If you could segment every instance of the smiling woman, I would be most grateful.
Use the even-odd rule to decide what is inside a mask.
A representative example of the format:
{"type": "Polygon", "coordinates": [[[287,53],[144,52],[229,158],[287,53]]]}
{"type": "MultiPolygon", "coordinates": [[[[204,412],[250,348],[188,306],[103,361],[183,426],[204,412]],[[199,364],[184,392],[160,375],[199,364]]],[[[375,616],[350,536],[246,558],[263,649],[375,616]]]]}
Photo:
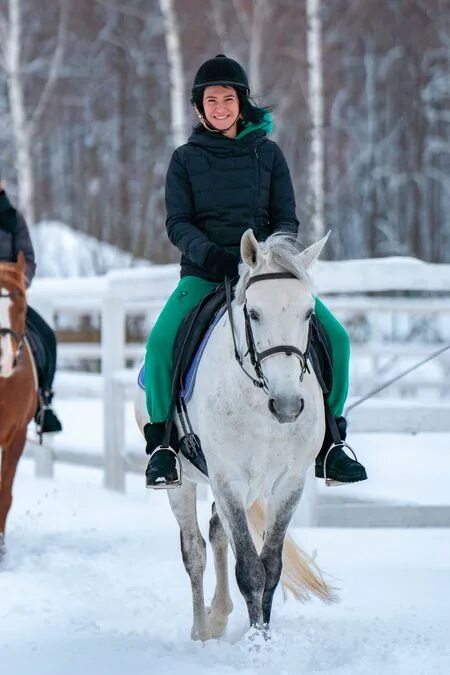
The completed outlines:
{"type": "MultiPolygon", "coordinates": [[[[169,239],[181,251],[181,280],[160,315],[148,339],[145,366],[145,384],[149,422],[145,427],[146,451],[150,456],[146,474],[148,487],[173,487],[180,484],[179,466],[177,462],[178,439],[174,425],[169,448],[163,440],[172,400],[173,345],[179,328],[187,314],[226,278],[236,279],[241,255],[241,239],[250,227],[256,242],[266,241],[273,234],[296,235],[299,226],[292,183],[288,166],[280,147],[268,137],[272,127],[269,109],[258,107],[250,97],[250,88],[245,70],[237,61],[220,54],[202,63],[195,76],[190,99],[200,120],[187,142],[174,151],[166,176],[166,226],[169,239]]],[[[332,389],[326,398],[333,417],[340,418],[348,389],[349,339],[346,331],[321,302],[315,298],[315,311],[331,343],[335,368],[332,389]]],[[[366,478],[364,467],[344,453],[342,441],[330,448],[338,433],[335,429],[334,438],[327,437],[326,444],[316,466],[316,476],[344,482],[354,482],[366,478]]],[[[345,431],[345,419],[339,429],[345,431]]]]}

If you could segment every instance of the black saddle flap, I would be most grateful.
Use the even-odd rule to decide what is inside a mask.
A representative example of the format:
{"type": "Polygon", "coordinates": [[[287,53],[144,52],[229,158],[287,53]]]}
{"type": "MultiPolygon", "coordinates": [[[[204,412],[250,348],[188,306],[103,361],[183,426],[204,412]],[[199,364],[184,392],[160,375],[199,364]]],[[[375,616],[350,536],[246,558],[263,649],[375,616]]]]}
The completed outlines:
{"type": "Polygon", "coordinates": [[[172,395],[175,399],[184,381],[184,378],[195,355],[203,337],[209,326],[220,309],[226,302],[225,292],[225,288],[222,283],[211,292],[192,310],[184,318],[178,331],[174,345],[173,354],[173,358],[174,368],[172,378],[172,395]]]}
{"type": "Polygon", "coordinates": [[[312,325],[312,329],[310,353],[311,360],[315,372],[324,393],[325,394],[330,393],[333,382],[333,372],[332,351],[329,339],[321,323],[315,314],[311,319],[312,325]]]}

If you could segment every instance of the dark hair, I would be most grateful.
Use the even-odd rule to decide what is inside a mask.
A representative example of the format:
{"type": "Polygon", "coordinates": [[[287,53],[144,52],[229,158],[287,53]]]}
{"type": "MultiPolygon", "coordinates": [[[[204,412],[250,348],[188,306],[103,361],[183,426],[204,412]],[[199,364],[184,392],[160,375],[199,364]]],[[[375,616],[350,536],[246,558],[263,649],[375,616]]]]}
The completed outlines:
{"type": "MultiPolygon", "coordinates": [[[[242,89],[233,87],[230,85],[220,85],[223,86],[233,88],[236,92],[239,103],[239,109],[243,122],[248,122],[258,124],[262,121],[266,112],[270,112],[275,109],[275,106],[270,106],[258,107],[255,103],[242,89]]],[[[206,86],[193,91],[190,102],[194,105],[201,114],[204,115],[203,101],[203,97],[206,86]]]]}

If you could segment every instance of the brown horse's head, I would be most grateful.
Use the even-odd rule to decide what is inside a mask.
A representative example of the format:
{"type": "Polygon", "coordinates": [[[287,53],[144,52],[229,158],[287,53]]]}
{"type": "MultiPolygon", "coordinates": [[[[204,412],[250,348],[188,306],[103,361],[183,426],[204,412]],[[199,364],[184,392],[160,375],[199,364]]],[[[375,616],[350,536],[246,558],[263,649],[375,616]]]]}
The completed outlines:
{"type": "Polygon", "coordinates": [[[26,305],[25,278],[25,259],[23,253],[19,251],[17,262],[0,262],[0,377],[8,377],[13,373],[17,360],[22,348],[25,329],[26,305]]]}

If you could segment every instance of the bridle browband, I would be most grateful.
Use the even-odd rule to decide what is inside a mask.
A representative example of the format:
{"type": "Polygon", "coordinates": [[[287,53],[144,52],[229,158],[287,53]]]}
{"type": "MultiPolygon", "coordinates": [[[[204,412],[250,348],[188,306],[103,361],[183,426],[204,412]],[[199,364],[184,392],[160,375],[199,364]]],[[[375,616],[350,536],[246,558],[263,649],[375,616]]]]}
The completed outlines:
{"type": "MultiPolygon", "coordinates": [[[[251,326],[251,322],[248,313],[246,301],[244,303],[243,309],[245,324],[245,332],[247,347],[247,351],[242,358],[237,347],[232,311],[231,298],[231,284],[229,278],[225,277],[225,284],[227,307],[234,348],[234,354],[237,361],[242,370],[257,388],[261,388],[267,395],[268,391],[268,386],[266,378],[262,370],[262,361],[267,358],[276,354],[281,353],[288,355],[294,355],[298,357],[301,365],[300,380],[302,382],[306,372],[310,373],[308,363],[311,339],[311,322],[309,327],[307,344],[304,352],[292,345],[282,345],[270,348],[261,352],[257,350],[251,326]],[[246,370],[243,364],[244,358],[249,355],[251,363],[256,374],[256,378],[246,370]]],[[[268,273],[251,276],[246,285],[246,290],[254,283],[260,281],[276,279],[296,279],[295,275],[288,272],[281,272],[277,273],[268,273]]]]}

